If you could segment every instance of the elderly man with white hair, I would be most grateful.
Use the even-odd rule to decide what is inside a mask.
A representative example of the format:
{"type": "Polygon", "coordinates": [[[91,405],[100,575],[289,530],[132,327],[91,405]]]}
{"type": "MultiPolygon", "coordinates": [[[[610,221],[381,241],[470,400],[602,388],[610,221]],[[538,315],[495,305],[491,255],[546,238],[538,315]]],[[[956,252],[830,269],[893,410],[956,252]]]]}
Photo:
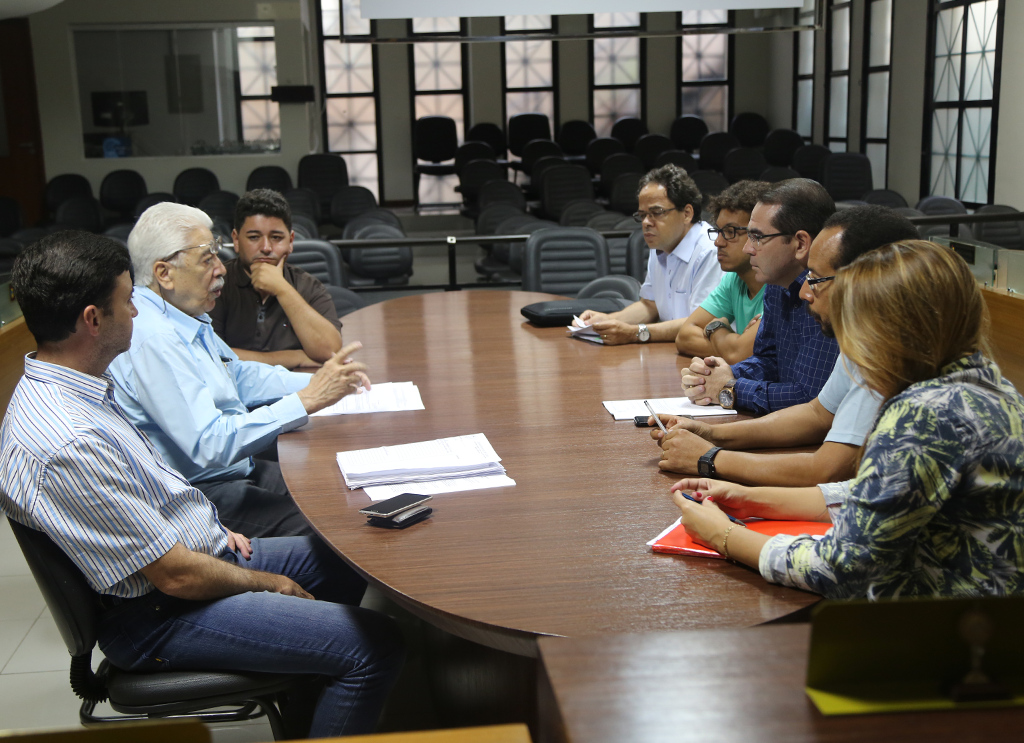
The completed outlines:
{"type": "Polygon", "coordinates": [[[277,435],[305,424],[309,415],[370,384],[363,367],[348,358],[361,344],[349,344],[328,360],[313,377],[257,362],[243,361],[214,332],[208,315],[223,287],[225,269],[218,256],[220,241],[212,236],[210,217],[194,207],[173,203],[159,203],[144,212],[130,234],[128,244],[134,269],[134,301],[137,311],[130,350],[116,358],[109,368],[115,383],[115,398],[134,424],[144,431],[166,460],[216,504],[222,524],[249,537],[307,535],[313,532],[291,499],[277,463],[252,456],[273,445],[277,435]]]}

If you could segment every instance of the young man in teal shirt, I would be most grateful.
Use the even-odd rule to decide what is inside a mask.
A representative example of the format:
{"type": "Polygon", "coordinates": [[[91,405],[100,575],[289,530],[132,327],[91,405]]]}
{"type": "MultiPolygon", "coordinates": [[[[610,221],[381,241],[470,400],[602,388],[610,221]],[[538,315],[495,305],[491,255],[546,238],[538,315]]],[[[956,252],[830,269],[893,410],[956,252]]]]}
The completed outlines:
{"type": "Polygon", "coordinates": [[[717,258],[725,275],[719,284],[687,319],[674,340],[680,355],[705,357],[710,355],[722,357],[732,364],[751,356],[763,304],[764,286],[755,279],[749,256],[743,252],[750,215],[759,198],[772,184],[759,181],[739,181],[710,200],[709,207],[715,214],[716,227],[708,231],[718,250],[717,258]]]}

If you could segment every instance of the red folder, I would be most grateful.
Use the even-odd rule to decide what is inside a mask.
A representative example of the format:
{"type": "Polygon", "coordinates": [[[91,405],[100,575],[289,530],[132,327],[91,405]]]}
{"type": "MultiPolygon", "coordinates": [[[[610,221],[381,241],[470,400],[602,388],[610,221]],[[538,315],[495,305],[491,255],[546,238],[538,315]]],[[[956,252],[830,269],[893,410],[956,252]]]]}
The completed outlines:
{"type": "MultiPolygon", "coordinates": [[[[723,559],[722,555],[716,551],[705,547],[691,539],[679,521],[649,543],[653,551],[662,553],[692,555],[723,559]]],[[[764,520],[756,519],[746,522],[746,527],[758,533],[771,537],[780,534],[795,535],[824,535],[833,524],[824,522],[790,521],[764,520]]]]}

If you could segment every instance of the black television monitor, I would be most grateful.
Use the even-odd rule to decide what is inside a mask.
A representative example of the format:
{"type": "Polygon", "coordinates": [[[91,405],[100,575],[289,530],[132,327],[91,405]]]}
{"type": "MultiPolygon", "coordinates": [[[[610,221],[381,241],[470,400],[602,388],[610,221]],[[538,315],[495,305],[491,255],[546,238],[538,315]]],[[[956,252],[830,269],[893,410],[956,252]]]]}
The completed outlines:
{"type": "Polygon", "coordinates": [[[149,124],[147,96],[146,91],[93,91],[91,97],[94,127],[115,127],[120,128],[149,124]]]}

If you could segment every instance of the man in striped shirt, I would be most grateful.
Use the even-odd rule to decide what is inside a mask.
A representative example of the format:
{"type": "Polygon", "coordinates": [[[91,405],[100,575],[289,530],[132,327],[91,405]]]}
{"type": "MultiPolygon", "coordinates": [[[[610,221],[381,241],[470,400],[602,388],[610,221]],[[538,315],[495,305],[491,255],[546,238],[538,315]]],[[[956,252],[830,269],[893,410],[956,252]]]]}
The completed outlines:
{"type": "MultiPolygon", "coordinates": [[[[320,737],[371,732],[403,662],[402,640],[391,619],[357,607],[366,584],[319,540],[305,536],[250,540],[223,527],[211,502],[168,464],[116,403],[107,365],[131,346],[134,310],[129,252],[113,241],[87,233],[63,232],[48,236],[22,253],[13,267],[12,285],[39,350],[26,358],[25,374],[14,393],[0,432],[0,507],[10,518],[48,535],[77,564],[104,606],[97,640],[106,657],[117,667],[138,672],[193,669],[319,674],[329,678],[313,713],[310,736],[320,737]]],[[[349,364],[346,374],[361,373],[362,364],[349,364]]]]}

